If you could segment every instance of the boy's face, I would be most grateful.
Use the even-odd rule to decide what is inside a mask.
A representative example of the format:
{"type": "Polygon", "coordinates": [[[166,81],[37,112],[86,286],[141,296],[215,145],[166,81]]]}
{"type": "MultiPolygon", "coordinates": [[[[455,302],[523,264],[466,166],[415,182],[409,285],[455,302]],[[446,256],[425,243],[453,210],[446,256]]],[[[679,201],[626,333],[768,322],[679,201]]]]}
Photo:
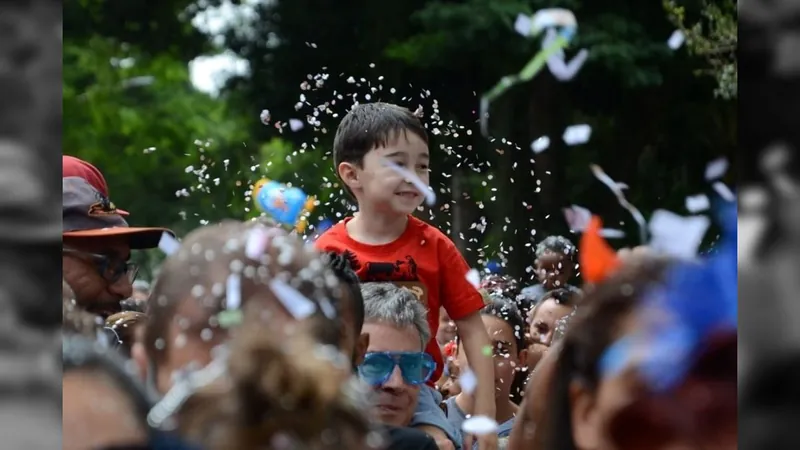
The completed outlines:
{"type": "Polygon", "coordinates": [[[341,163],[337,169],[341,178],[353,192],[361,208],[380,212],[406,215],[415,211],[424,202],[424,195],[402,176],[383,163],[385,159],[416,174],[425,185],[429,185],[429,153],[427,145],[420,137],[411,132],[399,132],[389,140],[389,145],[371,150],[365,155],[361,166],[345,162],[341,163]]]}
{"type": "MultiPolygon", "coordinates": [[[[518,351],[514,331],[510,325],[500,318],[490,315],[480,315],[493,348],[493,354],[495,381],[495,398],[500,401],[508,401],[512,385],[517,371],[524,363],[526,350],[518,351]]],[[[467,359],[463,348],[459,344],[456,360],[457,367],[462,371],[467,367],[467,359]]]]}
{"type": "Polygon", "coordinates": [[[570,260],[562,254],[553,252],[547,252],[535,260],[537,277],[544,287],[549,290],[564,287],[568,282],[572,275],[572,268],[570,260]]]}

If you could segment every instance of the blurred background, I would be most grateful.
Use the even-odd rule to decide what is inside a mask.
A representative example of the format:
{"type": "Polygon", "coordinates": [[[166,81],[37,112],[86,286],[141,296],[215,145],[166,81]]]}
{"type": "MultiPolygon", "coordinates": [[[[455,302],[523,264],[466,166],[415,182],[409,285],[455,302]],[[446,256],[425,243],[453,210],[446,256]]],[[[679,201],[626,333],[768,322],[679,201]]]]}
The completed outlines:
{"type": "MultiPolygon", "coordinates": [[[[533,0],[396,1],[310,0],[216,1],[163,0],[156,2],[73,0],[64,3],[63,90],[63,151],[96,164],[108,179],[112,201],[129,212],[132,225],[169,225],[181,235],[199,225],[225,217],[242,218],[258,215],[250,197],[252,184],[263,176],[299,187],[320,200],[309,221],[315,226],[339,219],[349,207],[334,174],[330,153],[337,124],[354,103],[381,100],[423,110],[433,153],[431,182],[438,196],[437,206],[418,215],[450,234],[474,266],[497,260],[503,271],[522,279],[531,279],[532,245],[552,233],[569,233],[561,209],[575,203],[602,215],[608,227],[625,230],[626,237],[614,245],[638,245],[636,225],[610,192],[592,176],[588,164],[599,163],[612,178],[629,186],[627,196],[646,216],[659,207],[686,215],[685,197],[711,191],[703,175],[708,162],[722,156],[733,160],[737,143],[737,11],[732,0],[627,1],[533,0]],[[530,82],[514,87],[491,106],[490,139],[482,138],[477,120],[480,96],[505,75],[517,73],[541,47],[540,39],[525,38],[513,30],[517,15],[552,7],[565,7],[576,13],[579,29],[566,58],[585,48],[590,57],[573,81],[560,82],[545,69],[530,82]],[[568,125],[590,124],[592,138],[584,145],[568,146],[560,138],[568,125]],[[541,136],[550,136],[550,147],[539,154],[530,145],[541,136]],[[684,32],[685,44],[673,49],[667,42],[676,29],[684,32]],[[265,109],[272,120],[264,124],[265,109]]],[[[149,271],[156,266],[160,251],[146,255],[149,271]]],[[[734,185],[735,163],[724,181],[734,185]]]]}

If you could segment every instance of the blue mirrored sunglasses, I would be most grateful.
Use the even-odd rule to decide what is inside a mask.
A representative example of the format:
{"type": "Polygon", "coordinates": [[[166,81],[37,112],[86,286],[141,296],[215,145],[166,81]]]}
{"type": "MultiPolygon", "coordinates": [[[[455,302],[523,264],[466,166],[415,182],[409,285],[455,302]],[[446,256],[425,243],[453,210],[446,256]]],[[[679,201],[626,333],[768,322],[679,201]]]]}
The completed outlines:
{"type": "Polygon", "coordinates": [[[365,355],[364,361],[358,368],[358,373],[361,379],[370,385],[377,386],[383,385],[391,377],[395,367],[399,367],[404,381],[408,384],[419,385],[428,381],[436,368],[436,364],[431,356],[423,352],[370,352],[365,355]]]}

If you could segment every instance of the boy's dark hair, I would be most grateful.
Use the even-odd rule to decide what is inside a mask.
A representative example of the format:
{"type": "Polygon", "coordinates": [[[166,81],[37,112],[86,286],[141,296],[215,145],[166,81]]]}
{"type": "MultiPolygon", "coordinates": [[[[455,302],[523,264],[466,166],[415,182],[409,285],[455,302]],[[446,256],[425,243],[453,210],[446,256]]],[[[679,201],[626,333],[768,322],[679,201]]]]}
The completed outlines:
{"type": "MultiPolygon", "coordinates": [[[[428,135],[420,119],[408,109],[394,104],[379,102],[356,105],[343,119],[338,126],[334,141],[333,150],[334,170],[338,176],[338,167],[343,161],[361,166],[365,155],[373,149],[386,146],[401,133],[407,137],[408,132],[415,134],[427,144],[428,140],[428,135]]],[[[353,194],[344,186],[348,193],[353,194]]]]}
{"type": "Polygon", "coordinates": [[[364,302],[358,277],[352,268],[348,260],[342,254],[335,252],[327,252],[328,265],[337,277],[346,284],[353,302],[353,308],[355,323],[355,335],[358,336],[361,332],[364,320],[364,302]]]}

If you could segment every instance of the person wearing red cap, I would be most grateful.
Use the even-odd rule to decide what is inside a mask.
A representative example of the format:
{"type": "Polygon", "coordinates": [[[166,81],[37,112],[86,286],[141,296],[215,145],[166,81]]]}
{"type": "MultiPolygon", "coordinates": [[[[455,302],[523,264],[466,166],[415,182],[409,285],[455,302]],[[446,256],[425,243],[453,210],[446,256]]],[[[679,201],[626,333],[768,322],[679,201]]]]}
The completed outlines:
{"type": "Polygon", "coordinates": [[[98,170],[85,162],[82,169],[69,169],[74,176],[66,176],[62,178],[63,199],[63,277],[73,290],[78,306],[90,312],[106,317],[121,310],[120,301],[132,296],[132,285],[138,268],[129,261],[131,250],[155,248],[164,233],[174,234],[165,228],[152,228],[130,227],[120,212],[102,191],[108,192],[104,179],[98,170]]]}

